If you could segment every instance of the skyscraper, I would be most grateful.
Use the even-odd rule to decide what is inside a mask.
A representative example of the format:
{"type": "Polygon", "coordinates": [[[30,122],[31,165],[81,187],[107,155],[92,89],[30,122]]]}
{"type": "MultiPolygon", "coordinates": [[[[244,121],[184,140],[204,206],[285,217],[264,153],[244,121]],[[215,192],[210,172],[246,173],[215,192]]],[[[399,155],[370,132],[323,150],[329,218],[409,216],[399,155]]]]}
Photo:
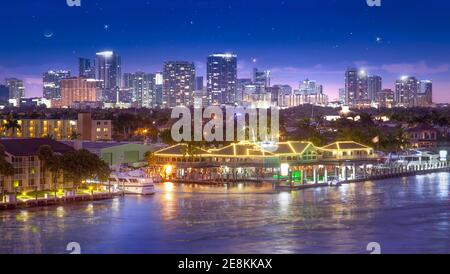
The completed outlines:
{"type": "Polygon", "coordinates": [[[197,76],[196,79],[196,85],[195,90],[198,91],[202,91],[204,88],[204,82],[203,84],[204,79],[203,76],[197,76]]]}
{"type": "Polygon", "coordinates": [[[345,76],[345,88],[346,98],[345,103],[351,106],[355,106],[361,102],[369,100],[368,89],[367,73],[363,70],[359,70],[355,68],[351,68],[346,71],[345,76]]]}
{"type": "Polygon", "coordinates": [[[65,70],[61,70],[55,71],[51,70],[46,72],[43,75],[43,97],[47,99],[54,99],[59,98],[61,97],[60,84],[61,80],[70,77],[70,71],[65,70]]]}
{"type": "Polygon", "coordinates": [[[15,99],[19,102],[20,99],[25,97],[25,88],[22,80],[15,78],[6,78],[5,81],[5,83],[9,90],[9,99],[15,99]]]}
{"type": "Polygon", "coordinates": [[[374,75],[368,77],[368,99],[372,101],[376,101],[377,99],[378,94],[382,91],[382,78],[379,76],[374,75]]]}
{"type": "Polygon", "coordinates": [[[6,85],[0,84],[0,105],[6,105],[8,104],[9,96],[9,89],[6,85]]]}
{"type": "Polygon", "coordinates": [[[245,87],[249,85],[252,85],[252,79],[247,78],[243,78],[241,79],[237,79],[236,84],[236,102],[241,106],[244,99],[245,87]]]}
{"type": "Polygon", "coordinates": [[[121,57],[115,53],[111,51],[106,51],[104,52],[100,52],[96,54],[96,79],[100,81],[101,88],[102,92],[102,100],[105,102],[117,102],[119,89],[121,86],[121,57]]]}
{"type": "Polygon", "coordinates": [[[404,76],[397,80],[396,82],[394,99],[397,106],[404,107],[411,107],[415,106],[415,100],[418,93],[418,82],[416,78],[414,77],[404,76]]]}
{"type": "Polygon", "coordinates": [[[416,101],[418,106],[422,106],[425,107],[429,106],[433,104],[433,94],[432,89],[433,91],[433,85],[431,80],[420,80],[418,89],[419,89],[416,101]]]}
{"type": "Polygon", "coordinates": [[[137,72],[135,73],[128,73],[124,74],[124,88],[132,88],[132,102],[136,102],[138,106],[150,108],[153,107],[155,99],[154,96],[155,74],[149,74],[142,72],[137,72]]]}
{"type": "Polygon", "coordinates": [[[194,63],[185,61],[170,61],[164,63],[163,78],[163,88],[162,105],[163,107],[190,106],[193,104],[193,99],[195,88],[195,75],[196,77],[195,67],[194,63]]]}
{"type": "Polygon", "coordinates": [[[93,65],[91,60],[87,58],[79,58],[79,76],[82,77],[90,78],[95,79],[95,70],[94,65],[93,65]]]}
{"type": "Polygon", "coordinates": [[[207,59],[207,93],[208,101],[212,104],[231,104],[236,102],[236,90],[237,68],[237,56],[230,53],[225,53],[221,54],[212,54],[207,59]]]}
{"type": "Polygon", "coordinates": [[[154,88],[155,106],[160,107],[162,106],[163,99],[163,74],[159,72],[155,74],[155,83],[154,88]]]}
{"type": "Polygon", "coordinates": [[[266,88],[270,87],[270,71],[260,71],[256,68],[254,68],[253,71],[252,80],[257,89],[257,93],[263,93],[265,89],[266,88]]]}

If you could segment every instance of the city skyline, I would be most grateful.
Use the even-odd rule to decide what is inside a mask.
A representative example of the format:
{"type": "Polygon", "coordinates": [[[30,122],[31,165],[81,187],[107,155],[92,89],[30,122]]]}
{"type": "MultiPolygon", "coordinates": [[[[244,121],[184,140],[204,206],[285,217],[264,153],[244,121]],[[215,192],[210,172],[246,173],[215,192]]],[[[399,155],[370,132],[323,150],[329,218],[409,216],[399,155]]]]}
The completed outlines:
{"type": "Polygon", "coordinates": [[[272,85],[289,83],[295,90],[304,78],[313,79],[323,84],[325,93],[332,99],[337,98],[339,88],[343,88],[345,70],[350,67],[359,67],[368,71],[370,75],[379,75],[383,77],[384,88],[395,89],[395,81],[403,75],[433,80],[435,102],[450,102],[449,54],[446,50],[450,44],[448,25],[448,19],[444,12],[449,3],[435,0],[425,2],[416,0],[408,1],[409,5],[387,2],[380,8],[369,8],[364,1],[319,1],[263,1],[257,6],[250,1],[211,3],[192,1],[171,1],[167,3],[152,1],[137,1],[131,5],[118,1],[83,2],[81,7],[68,7],[64,1],[41,1],[37,3],[21,0],[5,4],[6,8],[19,10],[24,14],[19,18],[9,15],[2,17],[1,23],[11,27],[1,30],[6,42],[0,45],[0,80],[9,77],[23,78],[27,93],[26,97],[42,96],[42,73],[46,71],[66,69],[75,74],[78,70],[78,57],[94,58],[96,51],[113,50],[123,57],[122,72],[135,72],[140,70],[151,73],[162,71],[162,63],[171,60],[187,60],[195,63],[198,76],[206,76],[206,57],[217,52],[232,52],[238,55],[238,78],[251,78],[253,68],[271,71],[272,85]],[[134,14],[121,20],[116,19],[123,13],[134,14]],[[50,19],[43,17],[50,11],[55,17],[50,19]],[[395,13],[400,7],[406,12],[401,14],[395,13]],[[143,16],[151,11],[154,16],[143,16]],[[404,20],[408,17],[416,20],[404,20]],[[168,15],[172,20],[165,20],[168,15]]]}

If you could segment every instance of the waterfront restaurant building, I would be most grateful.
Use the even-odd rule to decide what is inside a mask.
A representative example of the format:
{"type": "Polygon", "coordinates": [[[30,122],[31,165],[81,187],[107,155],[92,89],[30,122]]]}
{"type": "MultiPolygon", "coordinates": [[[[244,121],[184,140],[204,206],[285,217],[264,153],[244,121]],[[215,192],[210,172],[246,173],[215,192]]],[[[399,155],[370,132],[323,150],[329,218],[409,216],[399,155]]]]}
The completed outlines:
{"type": "Polygon", "coordinates": [[[266,177],[280,176],[282,165],[288,165],[291,172],[297,172],[301,177],[301,181],[312,181],[316,183],[320,180],[325,181],[331,176],[342,178],[355,178],[357,167],[364,167],[366,163],[372,163],[378,160],[372,148],[352,141],[338,142],[322,147],[316,147],[312,142],[289,141],[276,144],[268,144],[245,142],[231,144],[222,148],[214,149],[190,148],[185,144],[178,144],[155,152],[156,163],[164,169],[165,165],[170,167],[173,177],[178,178],[194,173],[195,181],[199,175],[202,181],[207,176],[212,180],[217,180],[216,175],[244,179],[252,178],[257,180],[266,177]]]}

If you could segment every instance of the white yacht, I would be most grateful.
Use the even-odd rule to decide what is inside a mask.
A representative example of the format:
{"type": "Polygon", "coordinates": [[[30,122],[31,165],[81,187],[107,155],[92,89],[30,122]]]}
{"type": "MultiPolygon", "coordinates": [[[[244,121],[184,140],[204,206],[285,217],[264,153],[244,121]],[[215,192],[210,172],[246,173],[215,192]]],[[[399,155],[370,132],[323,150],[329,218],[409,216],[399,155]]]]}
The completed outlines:
{"type": "Polygon", "coordinates": [[[136,171],[122,172],[114,172],[110,175],[109,182],[106,182],[106,187],[107,189],[111,188],[111,191],[116,192],[123,192],[127,194],[150,195],[155,193],[155,187],[153,179],[148,177],[143,171],[137,170],[136,171]]]}

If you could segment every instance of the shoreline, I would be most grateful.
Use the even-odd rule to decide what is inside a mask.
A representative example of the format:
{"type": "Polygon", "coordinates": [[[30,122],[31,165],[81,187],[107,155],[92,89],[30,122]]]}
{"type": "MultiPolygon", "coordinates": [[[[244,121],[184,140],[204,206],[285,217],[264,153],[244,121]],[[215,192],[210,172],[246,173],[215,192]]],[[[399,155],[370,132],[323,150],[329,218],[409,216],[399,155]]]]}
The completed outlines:
{"type": "MultiPolygon", "coordinates": [[[[121,196],[121,193],[97,193],[95,194],[78,195],[72,197],[44,198],[32,199],[25,201],[20,201],[8,203],[0,203],[0,211],[9,210],[50,206],[74,203],[88,201],[95,201],[112,199],[117,196],[121,196]]],[[[359,183],[369,181],[377,181],[386,179],[408,177],[427,174],[445,172],[450,172],[450,167],[446,167],[444,168],[440,168],[425,170],[404,171],[395,173],[374,175],[374,176],[343,181],[339,184],[344,184],[359,183]]],[[[275,186],[276,189],[283,190],[298,190],[322,187],[335,187],[330,185],[327,183],[318,183],[316,184],[308,184],[296,186],[275,186]]],[[[238,184],[236,183],[219,183],[191,182],[173,182],[177,184],[201,184],[210,186],[227,184],[238,184]]],[[[266,181],[264,182],[275,184],[272,182],[266,181]]]]}

